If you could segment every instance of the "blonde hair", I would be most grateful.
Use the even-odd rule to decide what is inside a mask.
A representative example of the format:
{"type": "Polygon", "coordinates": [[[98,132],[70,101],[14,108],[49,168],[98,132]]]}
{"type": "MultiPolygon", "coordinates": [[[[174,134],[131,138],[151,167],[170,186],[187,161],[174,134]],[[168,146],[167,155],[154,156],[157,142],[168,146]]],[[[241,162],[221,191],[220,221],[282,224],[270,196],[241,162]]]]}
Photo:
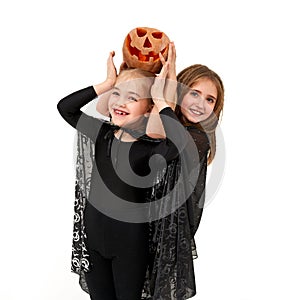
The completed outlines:
{"type": "Polygon", "coordinates": [[[154,79],[156,75],[153,73],[152,72],[137,68],[126,68],[128,69],[124,69],[120,72],[119,76],[125,76],[129,79],[138,78],[149,77],[154,79]]]}

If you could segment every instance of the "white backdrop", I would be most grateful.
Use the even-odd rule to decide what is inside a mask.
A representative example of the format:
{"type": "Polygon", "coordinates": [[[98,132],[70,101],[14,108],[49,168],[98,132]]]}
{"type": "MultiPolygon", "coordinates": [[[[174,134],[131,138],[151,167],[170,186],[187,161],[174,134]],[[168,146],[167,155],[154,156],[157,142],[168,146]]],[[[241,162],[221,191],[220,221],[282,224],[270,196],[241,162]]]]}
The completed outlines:
{"type": "Polygon", "coordinates": [[[299,93],[299,16],[295,1],[264,0],[240,1],[236,0],[184,1],[161,1],[157,2],[127,1],[39,1],[1,1],[0,8],[1,42],[0,70],[1,74],[1,219],[1,277],[0,300],[51,300],[55,299],[72,300],[90,299],[77,285],[78,277],[70,272],[74,184],[73,147],[75,131],[62,120],[56,109],[57,102],[71,92],[105,79],[105,63],[109,51],[116,50],[116,64],[121,63],[121,49],[124,37],[133,28],[139,26],[155,27],[167,33],[176,46],[178,71],[191,64],[198,63],[206,64],[221,76],[226,88],[224,116],[221,125],[226,145],[226,168],[223,181],[215,198],[205,211],[197,236],[199,257],[195,262],[198,293],[193,300],[263,300],[300,299],[299,283],[300,257],[299,235],[300,221],[298,215],[300,210],[298,189],[299,167],[298,123],[299,93]]]}

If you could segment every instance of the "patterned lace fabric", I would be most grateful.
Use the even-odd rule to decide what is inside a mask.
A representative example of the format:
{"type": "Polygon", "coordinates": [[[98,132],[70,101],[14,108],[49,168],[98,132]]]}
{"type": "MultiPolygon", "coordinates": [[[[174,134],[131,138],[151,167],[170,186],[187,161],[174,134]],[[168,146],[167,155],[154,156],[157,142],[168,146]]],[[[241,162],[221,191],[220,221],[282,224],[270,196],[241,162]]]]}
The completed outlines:
{"type": "MultiPolygon", "coordinates": [[[[197,253],[193,236],[190,229],[189,218],[188,200],[172,213],[150,223],[150,246],[151,264],[148,268],[145,281],[142,297],[141,299],[164,300],[182,300],[190,298],[195,295],[196,291],[194,274],[193,259],[197,257],[197,253]]],[[[171,202],[176,207],[179,203],[180,197],[184,197],[184,191],[185,187],[181,184],[177,185],[175,180],[179,178],[180,161],[173,161],[167,168],[164,179],[152,189],[150,197],[151,202],[154,206],[155,201],[163,196],[165,201],[159,208],[161,215],[164,215],[164,210],[169,208],[167,202],[171,202]],[[176,189],[176,192],[169,197],[170,191],[176,189]]]]}
{"type": "Polygon", "coordinates": [[[88,293],[88,288],[85,279],[85,273],[90,270],[89,256],[86,244],[86,235],[84,223],[84,211],[90,188],[91,176],[94,158],[95,147],[93,141],[78,131],[77,134],[77,145],[76,168],[75,196],[74,209],[74,214],[73,237],[72,248],[71,271],[78,274],[80,277],[79,282],[82,289],[88,293]]]}
{"type": "MultiPolygon", "coordinates": [[[[154,185],[149,193],[148,198],[150,205],[156,205],[156,200],[164,196],[166,200],[156,208],[163,217],[159,219],[149,222],[150,233],[149,238],[149,251],[151,259],[146,275],[141,300],[151,299],[152,300],[182,300],[190,298],[195,295],[196,291],[194,274],[193,259],[197,257],[197,253],[194,238],[194,234],[200,221],[202,210],[201,200],[199,196],[199,191],[194,191],[187,201],[180,205],[178,205],[180,199],[185,196],[185,183],[176,184],[181,168],[181,162],[179,159],[171,162],[164,171],[164,179],[154,185]],[[172,213],[166,216],[164,213],[170,203],[180,208],[175,209],[172,213]],[[175,193],[170,196],[170,191],[175,189],[175,193]]],[[[94,159],[94,142],[78,131],[77,138],[76,183],[75,190],[74,223],[72,254],[72,263],[71,270],[80,276],[79,282],[82,289],[88,293],[88,288],[85,279],[85,275],[90,269],[88,249],[86,247],[86,236],[83,219],[86,200],[89,194],[92,168],[94,159]]],[[[206,169],[206,156],[202,164],[204,172],[201,172],[197,182],[205,183],[206,169]]],[[[201,193],[204,194],[204,186],[202,183],[202,187],[201,193]]]]}

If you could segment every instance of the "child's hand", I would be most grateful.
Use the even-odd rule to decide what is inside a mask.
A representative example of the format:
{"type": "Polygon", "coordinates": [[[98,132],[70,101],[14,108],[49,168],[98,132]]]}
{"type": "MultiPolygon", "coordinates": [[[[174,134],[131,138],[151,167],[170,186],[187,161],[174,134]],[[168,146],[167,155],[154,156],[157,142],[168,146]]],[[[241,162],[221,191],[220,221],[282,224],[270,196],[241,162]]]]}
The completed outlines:
{"type": "MultiPolygon", "coordinates": [[[[151,88],[151,95],[153,100],[159,111],[168,106],[169,106],[166,102],[164,96],[164,91],[167,77],[169,69],[169,64],[168,62],[164,62],[163,66],[160,72],[155,79],[153,84],[151,88]]],[[[162,57],[161,53],[159,57],[162,57]]]]}
{"type": "MultiPolygon", "coordinates": [[[[159,74],[157,75],[151,88],[151,95],[153,99],[154,103],[157,100],[162,100],[164,97],[163,93],[165,85],[167,74],[168,74],[169,64],[168,62],[164,62],[163,66],[159,74]]],[[[161,53],[160,56],[162,57],[161,53]]]]}
{"type": "Polygon", "coordinates": [[[109,85],[109,86],[113,87],[116,81],[117,77],[117,73],[116,68],[113,61],[113,56],[114,58],[115,52],[113,51],[111,51],[107,60],[107,76],[106,81],[109,85]]]}
{"type": "Polygon", "coordinates": [[[117,78],[117,74],[115,66],[113,60],[115,53],[114,51],[111,51],[107,60],[107,75],[105,81],[100,83],[93,86],[95,90],[95,91],[98,96],[112,89],[115,84],[117,78]]]}
{"type": "MultiPolygon", "coordinates": [[[[167,60],[169,64],[169,69],[167,78],[171,80],[176,80],[176,51],[175,47],[174,42],[170,42],[169,44],[168,55],[167,60]]],[[[162,63],[164,63],[163,61],[162,63]]]]}
{"type": "Polygon", "coordinates": [[[164,96],[165,100],[170,107],[174,110],[176,105],[177,99],[177,89],[176,68],[176,53],[175,46],[173,42],[170,42],[169,45],[167,61],[166,61],[162,55],[160,55],[160,59],[162,63],[162,65],[168,64],[168,72],[166,77],[166,81],[164,91],[164,96]]]}

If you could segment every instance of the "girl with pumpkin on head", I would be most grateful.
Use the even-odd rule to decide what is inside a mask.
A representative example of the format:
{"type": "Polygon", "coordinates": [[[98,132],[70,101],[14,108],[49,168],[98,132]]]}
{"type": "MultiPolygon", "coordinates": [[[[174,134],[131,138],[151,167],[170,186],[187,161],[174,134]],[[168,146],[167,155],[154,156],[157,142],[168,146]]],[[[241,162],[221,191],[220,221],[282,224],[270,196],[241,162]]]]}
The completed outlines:
{"type": "Polygon", "coordinates": [[[148,203],[154,185],[160,186],[167,165],[176,160],[183,148],[193,147],[193,141],[183,128],[167,102],[160,102],[158,109],[164,128],[168,138],[159,140],[150,138],[145,134],[148,115],[153,105],[151,99],[161,98],[164,83],[161,79],[166,78],[169,71],[169,62],[165,63],[159,75],[156,79],[152,73],[137,69],[122,70],[118,76],[113,61],[114,51],[109,56],[107,64],[107,77],[104,82],[75,92],[60,100],[57,106],[60,113],[67,122],[78,131],[76,174],[76,192],[73,245],[72,254],[72,270],[80,275],[80,283],[82,288],[89,293],[92,300],[140,300],[145,279],[153,271],[148,268],[153,265],[149,260],[149,248],[153,242],[149,240],[149,220],[157,219],[157,208],[148,203]],[[108,101],[108,108],[112,123],[95,118],[84,113],[81,108],[109,89],[111,91],[108,101]]]}
{"type": "MultiPolygon", "coordinates": [[[[203,65],[197,64],[186,68],[178,74],[176,82],[176,68],[175,64],[176,56],[174,43],[169,43],[167,81],[164,85],[169,87],[165,92],[169,97],[161,95],[156,100],[155,111],[159,105],[166,105],[165,99],[173,99],[174,86],[177,87],[177,101],[175,112],[178,118],[193,140],[196,146],[196,151],[190,147],[185,147],[176,160],[172,160],[164,171],[164,175],[158,185],[153,186],[150,196],[150,203],[155,202],[159,199],[163,199],[158,208],[161,217],[149,223],[150,231],[149,253],[150,258],[141,299],[163,300],[181,300],[193,297],[196,293],[195,277],[193,269],[193,258],[197,258],[197,253],[194,238],[201,219],[205,198],[205,192],[207,165],[213,161],[216,151],[216,141],[215,132],[224,104],[224,88],[221,78],[213,71],[203,65]],[[170,209],[168,202],[175,208],[170,209]],[[195,178],[189,177],[192,172],[195,178]],[[180,174],[183,174],[183,179],[180,180],[180,174]],[[186,187],[188,183],[192,187],[186,187]]],[[[160,125],[160,118],[155,114],[151,113],[147,126],[147,132],[153,137],[168,136],[160,125]]],[[[100,113],[105,114],[105,98],[99,102],[97,108],[100,113]]],[[[164,57],[160,55],[160,60],[164,66],[166,63],[164,57]]],[[[174,108],[172,102],[170,106],[174,108]]]]}

